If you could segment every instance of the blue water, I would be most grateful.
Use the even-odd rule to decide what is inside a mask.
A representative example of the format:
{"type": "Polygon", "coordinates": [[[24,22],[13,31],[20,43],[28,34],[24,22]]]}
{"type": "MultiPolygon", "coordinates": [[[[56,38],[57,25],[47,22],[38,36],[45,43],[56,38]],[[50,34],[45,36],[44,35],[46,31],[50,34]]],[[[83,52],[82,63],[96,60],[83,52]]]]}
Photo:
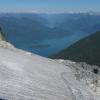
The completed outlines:
{"type": "Polygon", "coordinates": [[[47,56],[52,55],[57,53],[65,48],[66,48],[82,38],[86,36],[86,35],[83,34],[85,33],[81,33],[80,35],[80,31],[78,35],[78,32],[76,36],[76,34],[64,37],[52,39],[38,40],[38,39],[33,41],[29,40],[31,41],[26,42],[23,44],[19,43],[21,42],[12,43],[18,48],[20,48],[24,50],[29,51],[33,53],[35,53],[39,55],[47,57],[47,56]]]}
{"type": "Polygon", "coordinates": [[[53,39],[41,41],[43,42],[40,43],[44,45],[47,44],[50,46],[46,48],[41,48],[35,49],[32,51],[40,55],[45,56],[51,55],[57,53],[65,48],[66,48],[74,43],[84,37],[83,35],[73,35],[71,36],[60,38],[53,39]]]}

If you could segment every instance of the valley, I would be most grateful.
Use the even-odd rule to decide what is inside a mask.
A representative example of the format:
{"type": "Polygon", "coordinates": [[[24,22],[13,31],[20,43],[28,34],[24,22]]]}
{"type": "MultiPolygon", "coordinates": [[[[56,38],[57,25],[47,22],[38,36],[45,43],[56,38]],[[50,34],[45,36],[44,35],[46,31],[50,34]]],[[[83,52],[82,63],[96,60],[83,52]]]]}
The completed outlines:
{"type": "Polygon", "coordinates": [[[100,15],[98,14],[80,13],[70,13],[52,14],[46,14],[28,13],[8,13],[2,14],[1,12],[0,17],[0,24],[3,28],[3,29],[6,34],[6,36],[10,43],[12,43],[15,47],[28,51],[47,57],[58,52],[59,52],[65,48],[66,48],[82,38],[86,37],[86,36],[90,35],[94,32],[98,31],[100,28],[100,15]],[[34,41],[38,41],[38,45],[50,45],[43,48],[39,47],[39,46],[35,48],[36,47],[32,48],[32,47],[36,42],[34,41]]]}

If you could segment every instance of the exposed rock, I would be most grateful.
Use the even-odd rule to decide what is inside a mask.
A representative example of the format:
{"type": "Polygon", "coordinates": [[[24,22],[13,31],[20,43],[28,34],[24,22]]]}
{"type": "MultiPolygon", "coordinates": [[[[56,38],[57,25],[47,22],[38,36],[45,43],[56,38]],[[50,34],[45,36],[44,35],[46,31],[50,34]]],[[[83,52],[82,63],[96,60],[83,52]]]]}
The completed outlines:
{"type": "Polygon", "coordinates": [[[99,66],[86,64],[85,62],[81,62],[79,63],[73,62],[69,60],[68,60],[58,59],[60,60],[56,60],[56,61],[61,63],[65,65],[70,67],[73,71],[73,73],[74,73],[77,80],[81,82],[86,84],[88,86],[95,92],[100,95],[100,70],[99,66]]]}

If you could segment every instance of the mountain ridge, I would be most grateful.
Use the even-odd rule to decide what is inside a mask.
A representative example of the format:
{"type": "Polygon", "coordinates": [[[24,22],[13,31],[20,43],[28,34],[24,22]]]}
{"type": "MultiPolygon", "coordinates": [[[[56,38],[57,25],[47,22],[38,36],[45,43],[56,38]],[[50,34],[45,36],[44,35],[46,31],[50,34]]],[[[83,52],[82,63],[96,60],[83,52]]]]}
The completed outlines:
{"type": "Polygon", "coordinates": [[[83,39],[82,39],[74,44],[65,49],[57,54],[54,55],[53,58],[57,58],[68,59],[75,61],[82,62],[86,62],[93,65],[99,65],[100,67],[100,51],[99,53],[100,49],[100,44],[99,46],[100,40],[100,31],[98,32],[97,32],[83,39]]]}

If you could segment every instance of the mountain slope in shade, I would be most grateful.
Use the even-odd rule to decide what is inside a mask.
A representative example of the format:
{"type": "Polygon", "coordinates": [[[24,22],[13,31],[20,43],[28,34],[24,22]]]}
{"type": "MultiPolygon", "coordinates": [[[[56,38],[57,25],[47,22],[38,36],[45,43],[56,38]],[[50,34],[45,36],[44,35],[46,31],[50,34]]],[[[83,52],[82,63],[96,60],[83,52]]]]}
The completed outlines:
{"type": "Polygon", "coordinates": [[[97,32],[92,35],[85,38],[81,40],[69,47],[65,49],[61,52],[57,54],[52,56],[52,58],[56,58],[69,59],[74,61],[83,62],[87,62],[87,63],[95,65],[99,65],[100,67],[100,31],[98,32],[97,32]]]}

